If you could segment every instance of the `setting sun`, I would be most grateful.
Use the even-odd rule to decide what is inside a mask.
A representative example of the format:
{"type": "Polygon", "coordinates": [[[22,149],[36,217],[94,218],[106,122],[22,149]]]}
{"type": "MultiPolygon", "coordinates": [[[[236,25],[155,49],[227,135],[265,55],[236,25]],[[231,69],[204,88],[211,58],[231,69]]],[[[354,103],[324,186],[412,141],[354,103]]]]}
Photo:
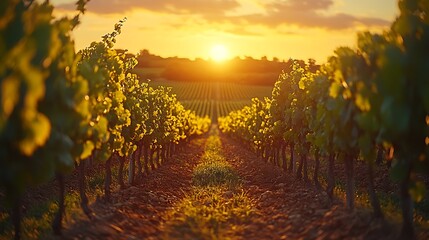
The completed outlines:
{"type": "Polygon", "coordinates": [[[229,54],[228,55],[228,50],[224,45],[218,44],[216,45],[215,45],[211,48],[210,55],[211,59],[212,59],[217,62],[221,62],[227,59],[229,54]]]}

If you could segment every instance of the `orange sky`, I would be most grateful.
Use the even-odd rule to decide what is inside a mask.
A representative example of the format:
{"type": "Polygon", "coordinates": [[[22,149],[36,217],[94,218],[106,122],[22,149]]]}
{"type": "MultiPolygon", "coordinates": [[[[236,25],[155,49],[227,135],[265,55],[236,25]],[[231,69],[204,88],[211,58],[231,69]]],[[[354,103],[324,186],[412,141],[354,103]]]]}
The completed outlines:
{"type": "MultiPolygon", "coordinates": [[[[201,57],[208,59],[214,45],[222,45],[227,47],[229,57],[240,56],[263,57],[285,59],[293,58],[304,59],[313,58],[323,63],[337,46],[354,46],[356,32],[363,30],[380,31],[387,28],[398,12],[396,1],[392,0],[91,0],[87,7],[88,11],[82,19],[82,23],[75,32],[75,39],[78,50],[85,47],[93,41],[98,41],[102,35],[112,31],[114,24],[120,19],[127,17],[122,34],[118,37],[117,48],[124,48],[134,53],[146,48],[151,52],[164,57],[175,56],[191,58],[201,57]]],[[[58,7],[58,14],[74,9],[72,0],[53,0],[52,3],[58,7]]]]}

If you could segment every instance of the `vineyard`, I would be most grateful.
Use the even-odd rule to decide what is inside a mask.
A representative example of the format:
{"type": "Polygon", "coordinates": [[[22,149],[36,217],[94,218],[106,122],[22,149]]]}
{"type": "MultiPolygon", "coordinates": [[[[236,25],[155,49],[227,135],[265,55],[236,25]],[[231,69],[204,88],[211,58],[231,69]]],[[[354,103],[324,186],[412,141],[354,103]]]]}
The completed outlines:
{"type": "Polygon", "coordinates": [[[268,86],[249,85],[245,85],[233,83],[207,82],[180,82],[158,80],[148,83],[152,86],[163,86],[172,88],[172,93],[176,95],[178,100],[188,109],[195,111],[197,115],[202,117],[207,116],[214,122],[217,122],[218,117],[223,117],[232,111],[238,110],[251,103],[251,98],[257,98],[262,100],[271,95],[272,87],[268,86]]]}
{"type": "Polygon", "coordinates": [[[115,50],[115,44],[126,23],[126,17],[115,24],[113,30],[83,49],[76,52],[73,35],[87,9],[89,0],[77,0],[75,16],[58,18],[54,13],[55,7],[49,2],[6,0],[0,7],[0,239],[353,239],[429,239],[429,44],[429,2],[421,0],[399,0],[399,14],[388,30],[382,33],[362,32],[357,34],[356,48],[338,47],[325,64],[316,65],[314,61],[291,61],[292,65],[280,73],[273,87],[220,82],[195,82],[139,79],[136,57],[123,50],[115,50]]]}

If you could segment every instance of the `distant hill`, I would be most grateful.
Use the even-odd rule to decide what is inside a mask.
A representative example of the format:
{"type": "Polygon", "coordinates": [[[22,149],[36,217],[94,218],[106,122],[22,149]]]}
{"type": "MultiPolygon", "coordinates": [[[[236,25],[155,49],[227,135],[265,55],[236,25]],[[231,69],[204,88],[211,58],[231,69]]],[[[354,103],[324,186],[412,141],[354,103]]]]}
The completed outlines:
{"type": "MultiPolygon", "coordinates": [[[[251,57],[246,57],[243,59],[238,57],[219,63],[210,60],[198,59],[192,60],[185,58],[171,57],[165,58],[152,54],[147,50],[142,50],[137,56],[138,64],[134,72],[139,75],[141,79],[149,79],[153,80],[162,79],[173,81],[194,82],[203,82],[207,81],[214,82],[226,82],[256,85],[266,85],[273,86],[279,75],[282,71],[289,72],[292,64],[293,60],[281,61],[277,59],[269,60],[265,57],[261,59],[255,59],[251,57]]],[[[313,64],[314,70],[318,69],[319,65],[316,65],[315,61],[310,59],[313,64]]],[[[303,65],[304,60],[299,60],[303,65]]]]}

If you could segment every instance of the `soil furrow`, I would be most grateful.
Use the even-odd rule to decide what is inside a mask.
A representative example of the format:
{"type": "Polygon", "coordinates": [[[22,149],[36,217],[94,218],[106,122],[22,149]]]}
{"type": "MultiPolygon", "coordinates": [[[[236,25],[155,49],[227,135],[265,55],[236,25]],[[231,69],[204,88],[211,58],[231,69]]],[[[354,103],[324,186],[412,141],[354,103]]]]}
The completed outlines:
{"type": "Polygon", "coordinates": [[[157,239],[161,234],[159,226],[166,220],[164,216],[167,211],[171,210],[175,203],[181,200],[186,193],[190,191],[192,176],[192,170],[199,161],[203,152],[203,147],[207,138],[203,137],[191,142],[183,153],[179,154],[163,165],[148,176],[142,179],[135,186],[131,186],[126,189],[113,193],[112,198],[112,202],[107,204],[99,202],[94,203],[92,207],[96,215],[94,219],[89,220],[85,218],[78,220],[76,224],[69,226],[62,238],[69,239],[157,239]]]}

